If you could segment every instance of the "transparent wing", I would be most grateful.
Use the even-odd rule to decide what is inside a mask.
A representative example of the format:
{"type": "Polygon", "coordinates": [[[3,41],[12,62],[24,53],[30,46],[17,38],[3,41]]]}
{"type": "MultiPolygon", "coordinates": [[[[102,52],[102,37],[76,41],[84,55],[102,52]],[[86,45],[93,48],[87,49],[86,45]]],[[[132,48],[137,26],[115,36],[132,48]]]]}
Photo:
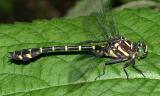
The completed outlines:
{"type": "Polygon", "coordinates": [[[96,39],[97,40],[101,39],[102,40],[108,40],[114,38],[115,36],[119,36],[119,32],[116,26],[112,11],[110,3],[110,0],[88,0],[86,9],[85,12],[87,9],[89,17],[86,17],[83,22],[84,28],[85,31],[89,31],[88,34],[89,38],[92,38],[92,40],[96,39]],[[96,33],[97,31],[101,33],[96,33]],[[101,36],[97,36],[100,34],[101,34],[101,36]],[[90,33],[91,31],[92,35],[90,33]],[[91,13],[93,14],[90,14],[91,13]]]}
{"type": "Polygon", "coordinates": [[[97,20],[97,21],[103,30],[103,32],[107,39],[108,38],[113,38],[118,35],[119,35],[118,29],[116,27],[115,22],[112,11],[111,6],[110,0],[98,0],[101,6],[101,7],[96,16],[97,20]]]}

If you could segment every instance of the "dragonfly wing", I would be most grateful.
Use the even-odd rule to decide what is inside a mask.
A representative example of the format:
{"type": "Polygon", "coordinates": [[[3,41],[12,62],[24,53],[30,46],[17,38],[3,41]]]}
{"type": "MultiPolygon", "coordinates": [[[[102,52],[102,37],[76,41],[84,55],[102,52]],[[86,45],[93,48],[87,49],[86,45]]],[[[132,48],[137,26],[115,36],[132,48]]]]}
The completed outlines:
{"type": "Polygon", "coordinates": [[[119,35],[119,32],[116,26],[115,21],[112,10],[111,5],[111,4],[110,0],[98,0],[101,6],[101,7],[96,16],[97,20],[97,21],[103,30],[103,34],[104,34],[106,38],[110,38],[110,39],[115,37],[115,36],[119,35]]]}
{"type": "Polygon", "coordinates": [[[89,14],[87,14],[91,16],[87,17],[85,17],[83,25],[84,25],[84,31],[89,31],[88,34],[89,38],[92,38],[92,40],[97,39],[95,40],[101,39],[101,41],[103,37],[103,40],[108,40],[113,38],[118,35],[119,35],[118,29],[116,28],[114,19],[113,14],[111,9],[110,0],[88,0],[88,2],[87,6],[91,8],[86,8],[86,10],[89,10],[89,14]],[[97,31],[101,33],[96,33],[97,31]],[[97,36],[100,34],[101,34],[101,36],[97,36]],[[93,14],[90,15],[90,13],[91,13],[93,14]],[[97,7],[97,9],[94,8],[97,7]],[[96,7],[95,5],[96,3],[96,7]],[[94,10],[91,10],[92,9],[94,10]],[[91,33],[93,34],[90,34],[91,33]]]}

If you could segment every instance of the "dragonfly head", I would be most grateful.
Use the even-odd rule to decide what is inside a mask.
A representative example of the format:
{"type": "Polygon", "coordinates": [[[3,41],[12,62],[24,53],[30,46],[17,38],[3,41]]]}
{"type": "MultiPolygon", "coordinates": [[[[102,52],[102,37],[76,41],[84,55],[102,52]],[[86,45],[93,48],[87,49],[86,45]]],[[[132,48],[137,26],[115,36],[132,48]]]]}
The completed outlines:
{"type": "Polygon", "coordinates": [[[148,49],[147,51],[147,46],[144,42],[140,41],[139,41],[137,45],[139,46],[137,46],[138,48],[137,53],[137,57],[140,61],[140,59],[144,59],[147,55],[148,49]]]}

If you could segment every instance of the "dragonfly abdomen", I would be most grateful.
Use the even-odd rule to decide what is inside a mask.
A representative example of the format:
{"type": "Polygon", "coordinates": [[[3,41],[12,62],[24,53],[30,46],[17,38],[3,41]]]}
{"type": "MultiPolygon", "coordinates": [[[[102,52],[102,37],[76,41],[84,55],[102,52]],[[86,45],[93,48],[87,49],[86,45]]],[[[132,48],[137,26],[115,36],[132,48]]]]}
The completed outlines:
{"type": "Polygon", "coordinates": [[[11,60],[15,60],[26,61],[30,60],[30,59],[38,56],[44,53],[59,52],[69,52],[84,51],[94,51],[96,48],[96,46],[54,46],[50,47],[36,48],[23,49],[18,51],[12,52],[11,51],[9,56],[11,60]]]}
{"type": "Polygon", "coordinates": [[[54,46],[50,47],[46,47],[42,48],[42,53],[55,52],[63,52],[68,51],[66,52],[75,51],[90,51],[95,50],[95,46],[54,46]]]}

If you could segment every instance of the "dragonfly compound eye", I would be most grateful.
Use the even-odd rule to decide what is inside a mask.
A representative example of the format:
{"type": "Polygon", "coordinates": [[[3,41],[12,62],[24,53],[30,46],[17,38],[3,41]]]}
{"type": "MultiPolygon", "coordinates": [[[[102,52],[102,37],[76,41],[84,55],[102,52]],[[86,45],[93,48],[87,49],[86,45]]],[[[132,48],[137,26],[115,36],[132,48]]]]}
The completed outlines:
{"type": "Polygon", "coordinates": [[[138,58],[143,59],[147,56],[148,48],[147,50],[147,45],[143,42],[139,42],[138,47],[138,58]]]}

